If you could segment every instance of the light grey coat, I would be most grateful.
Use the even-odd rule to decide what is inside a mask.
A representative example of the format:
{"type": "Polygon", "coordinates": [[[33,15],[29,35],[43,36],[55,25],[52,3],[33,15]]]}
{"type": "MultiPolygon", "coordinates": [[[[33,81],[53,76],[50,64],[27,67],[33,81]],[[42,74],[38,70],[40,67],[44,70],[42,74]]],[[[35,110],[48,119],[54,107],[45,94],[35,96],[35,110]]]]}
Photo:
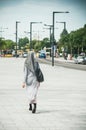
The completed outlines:
{"type": "Polygon", "coordinates": [[[24,81],[26,84],[26,88],[28,97],[29,103],[36,103],[37,102],[36,99],[39,85],[39,82],[37,80],[34,69],[34,64],[35,60],[33,54],[34,53],[30,53],[27,58],[24,65],[24,81]]]}
{"type": "Polygon", "coordinates": [[[33,73],[30,69],[25,66],[24,69],[24,81],[28,87],[29,86],[33,84],[33,83],[37,81],[37,79],[35,73],[33,73]]]}

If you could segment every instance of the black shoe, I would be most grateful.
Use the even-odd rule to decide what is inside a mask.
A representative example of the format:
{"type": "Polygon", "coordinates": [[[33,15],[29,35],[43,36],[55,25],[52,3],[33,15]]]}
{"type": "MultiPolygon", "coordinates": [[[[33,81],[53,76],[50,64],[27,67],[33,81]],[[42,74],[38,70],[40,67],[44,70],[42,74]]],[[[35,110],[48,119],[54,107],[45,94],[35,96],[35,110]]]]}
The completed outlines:
{"type": "Polygon", "coordinates": [[[36,113],[36,107],[37,107],[36,103],[32,104],[34,105],[34,109],[33,107],[32,113],[36,113]]]}
{"type": "Polygon", "coordinates": [[[32,104],[29,104],[29,109],[31,112],[32,108],[32,104]]]}

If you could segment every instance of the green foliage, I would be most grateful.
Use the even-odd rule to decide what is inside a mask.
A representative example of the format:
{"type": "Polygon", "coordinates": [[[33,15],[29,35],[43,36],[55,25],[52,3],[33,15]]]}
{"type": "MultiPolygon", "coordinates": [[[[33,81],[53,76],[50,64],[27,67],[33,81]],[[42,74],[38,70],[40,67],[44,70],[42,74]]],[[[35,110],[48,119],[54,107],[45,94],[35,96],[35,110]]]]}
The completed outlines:
{"type": "Polygon", "coordinates": [[[86,25],[84,25],[84,27],[79,29],[75,31],[69,32],[71,33],[64,35],[63,33],[61,36],[59,42],[59,48],[63,47],[65,51],[65,46],[67,48],[67,52],[71,53],[75,53],[79,54],[83,51],[86,52],[86,25]]]}
{"type": "Polygon", "coordinates": [[[68,33],[66,29],[63,29],[63,31],[60,36],[62,37],[67,35],[68,33]]]}
{"type": "Polygon", "coordinates": [[[4,40],[0,38],[0,50],[13,49],[14,49],[15,43],[11,40],[5,40],[4,38],[4,40]]]}
{"type": "Polygon", "coordinates": [[[6,49],[14,49],[14,47],[16,44],[11,40],[5,40],[6,45],[6,49]]]}
{"type": "Polygon", "coordinates": [[[36,41],[33,40],[32,42],[34,47],[34,49],[36,52],[44,48],[45,47],[50,47],[50,43],[49,38],[45,38],[41,41],[34,40],[36,41]]]}
{"type": "Polygon", "coordinates": [[[46,47],[50,47],[50,43],[49,38],[47,38],[47,37],[43,39],[41,46],[42,48],[46,47]]]}
{"type": "Polygon", "coordinates": [[[25,38],[20,38],[18,43],[19,47],[20,50],[22,46],[23,47],[25,48],[26,45],[29,44],[29,40],[26,36],[25,38]]]}
{"type": "Polygon", "coordinates": [[[41,51],[41,41],[36,41],[34,45],[34,49],[37,53],[40,49],[41,51]]]}
{"type": "MultiPolygon", "coordinates": [[[[63,50],[67,52],[68,53],[74,54],[78,54],[82,52],[82,51],[86,53],[86,25],[85,23],[84,27],[79,29],[75,31],[73,31],[68,34],[67,30],[63,30],[63,31],[60,36],[60,38],[58,42],[58,46],[59,52],[62,52],[63,50]]],[[[51,34],[51,37],[50,39],[46,37],[41,41],[36,40],[32,40],[31,47],[36,51],[38,51],[44,48],[44,47],[49,48],[51,47],[53,36],[53,34],[51,34]],[[51,38],[51,43],[50,44],[50,40],[51,38]]],[[[7,40],[0,38],[0,50],[13,49],[15,48],[13,47],[17,44],[11,40],[7,40]]],[[[29,40],[26,36],[25,38],[20,38],[18,43],[19,47],[19,49],[23,48],[24,50],[28,48],[29,50],[30,46],[29,40]]],[[[56,41],[54,37],[54,44],[56,44],[56,41]]]]}
{"type": "Polygon", "coordinates": [[[3,41],[1,37],[0,40],[0,50],[4,49],[5,42],[4,39],[3,41]]]}

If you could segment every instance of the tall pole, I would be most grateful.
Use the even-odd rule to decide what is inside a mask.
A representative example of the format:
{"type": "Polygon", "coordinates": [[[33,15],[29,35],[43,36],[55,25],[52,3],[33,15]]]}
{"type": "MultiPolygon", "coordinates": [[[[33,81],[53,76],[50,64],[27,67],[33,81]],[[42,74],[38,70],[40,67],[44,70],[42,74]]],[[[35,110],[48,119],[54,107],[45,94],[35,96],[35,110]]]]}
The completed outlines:
{"type": "Polygon", "coordinates": [[[64,25],[64,30],[66,30],[66,22],[58,22],[58,21],[55,23],[63,23],[64,25]]]}
{"type": "MultiPolygon", "coordinates": [[[[24,33],[29,34],[31,33],[30,32],[24,31],[24,33]]],[[[30,34],[29,37],[28,37],[30,40],[30,34]]]]}
{"type": "Polygon", "coordinates": [[[32,24],[43,23],[41,22],[30,22],[30,52],[33,48],[32,41],[32,24]]]}
{"type": "Polygon", "coordinates": [[[52,36],[53,40],[52,38],[52,66],[54,66],[54,18],[55,12],[53,12],[53,18],[52,31],[53,31],[52,36]]]}
{"type": "Polygon", "coordinates": [[[66,22],[64,22],[64,30],[66,30],[66,22]]]}
{"type": "Polygon", "coordinates": [[[30,52],[32,48],[32,22],[30,22],[30,52]]]}
{"type": "Polygon", "coordinates": [[[52,26],[50,26],[50,46],[51,44],[51,34],[52,26]]]}
{"type": "Polygon", "coordinates": [[[16,52],[16,58],[17,56],[17,20],[16,23],[16,49],[15,54],[16,52]]]}
{"type": "MultiPolygon", "coordinates": [[[[43,26],[49,26],[49,28],[45,28],[45,29],[49,29],[50,33],[49,31],[49,34],[50,46],[52,46],[51,43],[51,37],[52,25],[43,24],[45,25],[43,26]]],[[[50,57],[51,55],[51,51],[53,50],[50,50],[50,57]]]]}
{"type": "Polygon", "coordinates": [[[18,48],[17,49],[18,43],[18,23],[21,23],[18,21],[16,21],[16,58],[17,56],[17,50],[18,48]]]}
{"type": "Polygon", "coordinates": [[[50,37],[50,46],[51,44],[51,35],[52,25],[43,24],[45,25],[43,26],[48,26],[50,28],[43,28],[45,29],[49,29],[50,33],[49,35],[50,37]]]}
{"type": "Polygon", "coordinates": [[[16,22],[16,55],[17,53],[17,20],[16,22]]]}
{"type": "Polygon", "coordinates": [[[52,47],[52,66],[54,66],[54,21],[55,17],[54,19],[56,13],[70,13],[68,11],[64,12],[59,12],[55,11],[54,13],[53,11],[53,19],[52,28],[53,34],[52,47]]]}

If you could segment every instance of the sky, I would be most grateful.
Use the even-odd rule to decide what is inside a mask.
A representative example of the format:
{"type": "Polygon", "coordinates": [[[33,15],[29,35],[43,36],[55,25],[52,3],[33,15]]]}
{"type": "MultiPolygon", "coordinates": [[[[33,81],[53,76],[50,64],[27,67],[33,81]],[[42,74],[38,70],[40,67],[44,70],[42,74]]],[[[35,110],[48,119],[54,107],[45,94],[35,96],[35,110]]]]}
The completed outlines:
{"type": "Polygon", "coordinates": [[[55,39],[58,41],[60,37],[60,35],[64,27],[62,23],[56,23],[56,21],[61,22],[66,22],[66,28],[69,33],[72,31],[76,30],[83,27],[86,22],[86,0],[0,0],[0,37],[4,37],[6,39],[10,39],[14,41],[15,41],[16,23],[16,21],[20,21],[20,23],[18,23],[18,38],[28,37],[29,39],[29,33],[25,33],[25,31],[28,32],[30,32],[30,22],[43,22],[40,24],[41,23],[33,24],[32,27],[33,31],[32,35],[33,39],[37,39],[40,40],[44,38],[45,37],[49,37],[49,31],[48,27],[44,27],[44,24],[52,25],[53,18],[52,17],[53,11],[57,11],[57,12],[61,11],[66,12],[64,11],[69,11],[69,13],[56,13],[55,16],[55,39]]]}

